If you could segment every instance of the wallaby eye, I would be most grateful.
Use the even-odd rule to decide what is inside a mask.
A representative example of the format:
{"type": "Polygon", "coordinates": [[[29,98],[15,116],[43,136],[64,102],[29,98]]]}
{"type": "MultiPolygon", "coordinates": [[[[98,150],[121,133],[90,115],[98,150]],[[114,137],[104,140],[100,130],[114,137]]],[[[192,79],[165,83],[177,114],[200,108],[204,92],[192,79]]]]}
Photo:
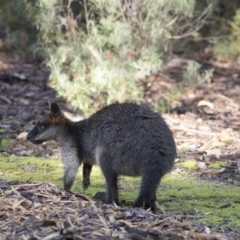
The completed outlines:
{"type": "Polygon", "coordinates": [[[43,131],[45,128],[45,126],[43,125],[39,125],[38,128],[39,131],[43,131]]]}

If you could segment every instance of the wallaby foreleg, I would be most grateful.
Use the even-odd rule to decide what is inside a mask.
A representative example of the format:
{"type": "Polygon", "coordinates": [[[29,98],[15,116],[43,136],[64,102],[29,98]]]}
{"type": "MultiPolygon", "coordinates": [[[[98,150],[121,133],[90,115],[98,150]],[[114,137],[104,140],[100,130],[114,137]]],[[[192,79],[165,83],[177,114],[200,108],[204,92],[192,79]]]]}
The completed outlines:
{"type": "Polygon", "coordinates": [[[69,189],[71,188],[76,176],[79,166],[79,162],[77,161],[69,161],[67,162],[68,163],[64,162],[64,187],[65,189],[69,189]]]}
{"type": "Polygon", "coordinates": [[[92,165],[87,163],[84,163],[83,168],[83,179],[82,184],[84,191],[90,186],[90,175],[92,167],[92,165]]]}

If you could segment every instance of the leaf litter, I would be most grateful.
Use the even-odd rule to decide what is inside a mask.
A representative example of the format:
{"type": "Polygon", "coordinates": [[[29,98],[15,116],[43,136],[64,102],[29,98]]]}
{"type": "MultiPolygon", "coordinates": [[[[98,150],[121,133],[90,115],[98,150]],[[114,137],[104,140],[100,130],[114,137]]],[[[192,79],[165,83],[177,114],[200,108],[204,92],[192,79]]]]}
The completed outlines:
{"type": "Polygon", "coordinates": [[[211,232],[210,228],[201,224],[192,222],[191,216],[181,214],[177,215],[158,211],[154,212],[136,208],[123,208],[112,205],[105,205],[99,204],[81,195],[60,188],[53,184],[44,182],[25,182],[12,181],[10,182],[0,179],[0,239],[40,239],[42,240],[53,239],[135,239],[139,240],[150,239],[179,240],[183,239],[196,240],[215,240],[234,239],[218,233],[211,232]]]}

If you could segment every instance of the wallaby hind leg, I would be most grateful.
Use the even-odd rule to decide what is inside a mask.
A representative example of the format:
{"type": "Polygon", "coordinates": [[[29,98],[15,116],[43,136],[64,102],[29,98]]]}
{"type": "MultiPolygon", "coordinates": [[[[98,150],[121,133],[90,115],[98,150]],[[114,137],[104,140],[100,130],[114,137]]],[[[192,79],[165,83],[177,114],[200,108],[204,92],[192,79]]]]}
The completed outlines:
{"type": "Polygon", "coordinates": [[[105,176],[106,186],[106,202],[110,203],[114,203],[113,202],[118,205],[119,205],[118,193],[117,176],[117,175],[113,173],[109,174],[108,172],[107,176],[103,175],[105,176]]]}
{"type": "Polygon", "coordinates": [[[118,206],[119,205],[118,194],[118,188],[117,183],[118,177],[114,170],[112,169],[111,165],[111,161],[109,160],[109,156],[106,155],[108,154],[102,154],[102,155],[99,159],[99,163],[103,174],[105,178],[106,190],[106,192],[100,192],[95,195],[94,199],[99,200],[100,200],[107,203],[111,203],[115,202],[118,206]]]}
{"type": "Polygon", "coordinates": [[[109,174],[106,178],[105,176],[106,188],[106,192],[97,192],[93,198],[95,200],[99,200],[106,203],[112,204],[113,202],[118,205],[119,205],[118,194],[117,180],[117,176],[111,176],[110,178],[109,174]]]}
{"type": "Polygon", "coordinates": [[[151,210],[155,210],[156,208],[156,203],[155,205],[156,199],[156,191],[159,183],[162,176],[161,171],[160,173],[158,169],[148,169],[148,171],[145,171],[142,178],[141,187],[139,195],[135,202],[133,207],[144,207],[142,208],[147,209],[151,208],[151,210]]]}
{"type": "Polygon", "coordinates": [[[90,186],[90,175],[92,167],[92,165],[87,163],[84,163],[83,168],[83,177],[82,184],[84,191],[90,186]]]}

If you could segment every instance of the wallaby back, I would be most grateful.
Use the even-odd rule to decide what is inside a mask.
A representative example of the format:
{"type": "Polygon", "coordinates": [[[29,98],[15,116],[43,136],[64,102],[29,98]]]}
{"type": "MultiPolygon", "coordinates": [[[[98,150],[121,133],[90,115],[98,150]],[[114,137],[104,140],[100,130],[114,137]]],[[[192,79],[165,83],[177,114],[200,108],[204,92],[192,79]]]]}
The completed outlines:
{"type": "Polygon", "coordinates": [[[93,164],[98,164],[102,170],[106,183],[106,193],[99,193],[95,197],[109,203],[115,202],[118,205],[118,194],[117,179],[119,175],[142,176],[142,181],[139,195],[134,205],[136,207],[155,208],[156,194],[157,187],[162,177],[172,169],[176,153],[176,146],[171,131],[163,119],[159,114],[153,112],[149,107],[127,102],[129,103],[115,103],[108,106],[93,114],[90,118],[77,122],[73,122],[65,117],[56,104],[52,104],[50,114],[41,119],[32,131],[28,135],[28,139],[34,143],[38,143],[52,139],[58,141],[62,149],[63,160],[64,164],[64,184],[65,188],[70,188],[75,178],[79,166],[83,161],[83,186],[85,190],[90,184],[90,173],[93,164]]]}

